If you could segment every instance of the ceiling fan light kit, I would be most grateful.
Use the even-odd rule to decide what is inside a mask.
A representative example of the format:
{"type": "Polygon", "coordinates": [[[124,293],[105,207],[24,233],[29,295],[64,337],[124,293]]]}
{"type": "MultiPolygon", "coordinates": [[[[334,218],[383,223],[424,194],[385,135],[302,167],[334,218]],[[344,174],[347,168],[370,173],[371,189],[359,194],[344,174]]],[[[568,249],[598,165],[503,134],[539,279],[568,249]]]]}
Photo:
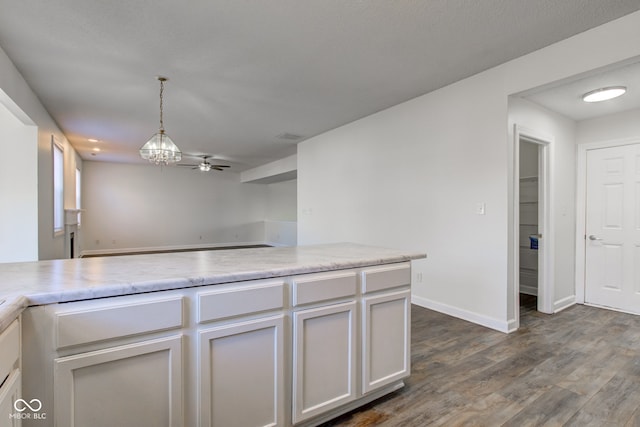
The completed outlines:
{"type": "Polygon", "coordinates": [[[168,79],[159,75],[156,79],[160,81],[160,127],[158,132],[152,136],[150,140],[143,145],[139,151],[142,158],[158,165],[166,165],[178,162],[182,157],[181,151],[165,132],[163,125],[163,98],[164,84],[168,79]]]}
{"type": "Polygon", "coordinates": [[[213,157],[209,155],[199,155],[194,157],[202,158],[202,162],[198,164],[179,164],[176,166],[183,166],[190,167],[193,169],[198,169],[203,172],[207,172],[213,170],[222,171],[226,168],[230,168],[229,165],[218,164],[214,164],[210,163],[208,159],[213,157]]]}

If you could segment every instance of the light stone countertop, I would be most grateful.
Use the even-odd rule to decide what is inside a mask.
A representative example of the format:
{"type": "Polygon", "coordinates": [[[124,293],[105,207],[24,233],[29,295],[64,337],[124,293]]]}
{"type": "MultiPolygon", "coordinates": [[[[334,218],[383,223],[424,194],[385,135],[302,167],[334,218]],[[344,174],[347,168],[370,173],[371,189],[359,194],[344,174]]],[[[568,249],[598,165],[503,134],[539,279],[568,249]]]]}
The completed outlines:
{"type": "Polygon", "coordinates": [[[311,273],[409,261],[427,257],[423,253],[346,243],[287,247],[235,249],[121,256],[0,264],[0,302],[4,300],[0,305],[0,331],[4,330],[26,307],[30,306],[182,288],[311,273]]]}

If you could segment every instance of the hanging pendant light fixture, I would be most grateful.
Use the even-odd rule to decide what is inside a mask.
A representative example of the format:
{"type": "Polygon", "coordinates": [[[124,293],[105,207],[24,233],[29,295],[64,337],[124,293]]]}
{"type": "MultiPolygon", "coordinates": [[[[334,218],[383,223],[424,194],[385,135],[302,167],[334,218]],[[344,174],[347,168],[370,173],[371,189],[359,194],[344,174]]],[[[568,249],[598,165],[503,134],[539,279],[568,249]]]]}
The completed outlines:
{"type": "Polygon", "coordinates": [[[144,144],[139,151],[142,158],[158,165],[166,165],[177,162],[181,160],[181,152],[171,139],[165,132],[163,125],[163,98],[164,84],[168,79],[159,75],[157,78],[160,82],[160,127],[158,132],[152,136],[150,140],[144,144]]]}

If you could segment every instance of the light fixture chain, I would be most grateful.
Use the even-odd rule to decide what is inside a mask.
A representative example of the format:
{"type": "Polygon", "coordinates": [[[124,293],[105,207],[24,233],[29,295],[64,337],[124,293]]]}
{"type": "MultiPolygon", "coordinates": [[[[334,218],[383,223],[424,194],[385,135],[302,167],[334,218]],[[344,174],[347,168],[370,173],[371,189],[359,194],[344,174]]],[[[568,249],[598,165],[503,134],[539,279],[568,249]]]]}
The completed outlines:
{"type": "Polygon", "coordinates": [[[160,81],[160,130],[164,132],[163,121],[163,99],[164,83],[164,79],[159,79],[160,81]]]}

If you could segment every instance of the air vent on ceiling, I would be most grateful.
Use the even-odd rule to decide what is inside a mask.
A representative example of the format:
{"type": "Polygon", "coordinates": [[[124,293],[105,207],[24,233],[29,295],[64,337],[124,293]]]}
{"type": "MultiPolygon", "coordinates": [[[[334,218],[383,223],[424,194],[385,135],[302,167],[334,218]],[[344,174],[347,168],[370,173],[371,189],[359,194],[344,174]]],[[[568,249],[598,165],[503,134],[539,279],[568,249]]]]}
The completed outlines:
{"type": "Polygon", "coordinates": [[[300,135],[290,133],[286,133],[286,132],[275,136],[280,139],[292,141],[296,141],[301,139],[304,138],[300,135]]]}

